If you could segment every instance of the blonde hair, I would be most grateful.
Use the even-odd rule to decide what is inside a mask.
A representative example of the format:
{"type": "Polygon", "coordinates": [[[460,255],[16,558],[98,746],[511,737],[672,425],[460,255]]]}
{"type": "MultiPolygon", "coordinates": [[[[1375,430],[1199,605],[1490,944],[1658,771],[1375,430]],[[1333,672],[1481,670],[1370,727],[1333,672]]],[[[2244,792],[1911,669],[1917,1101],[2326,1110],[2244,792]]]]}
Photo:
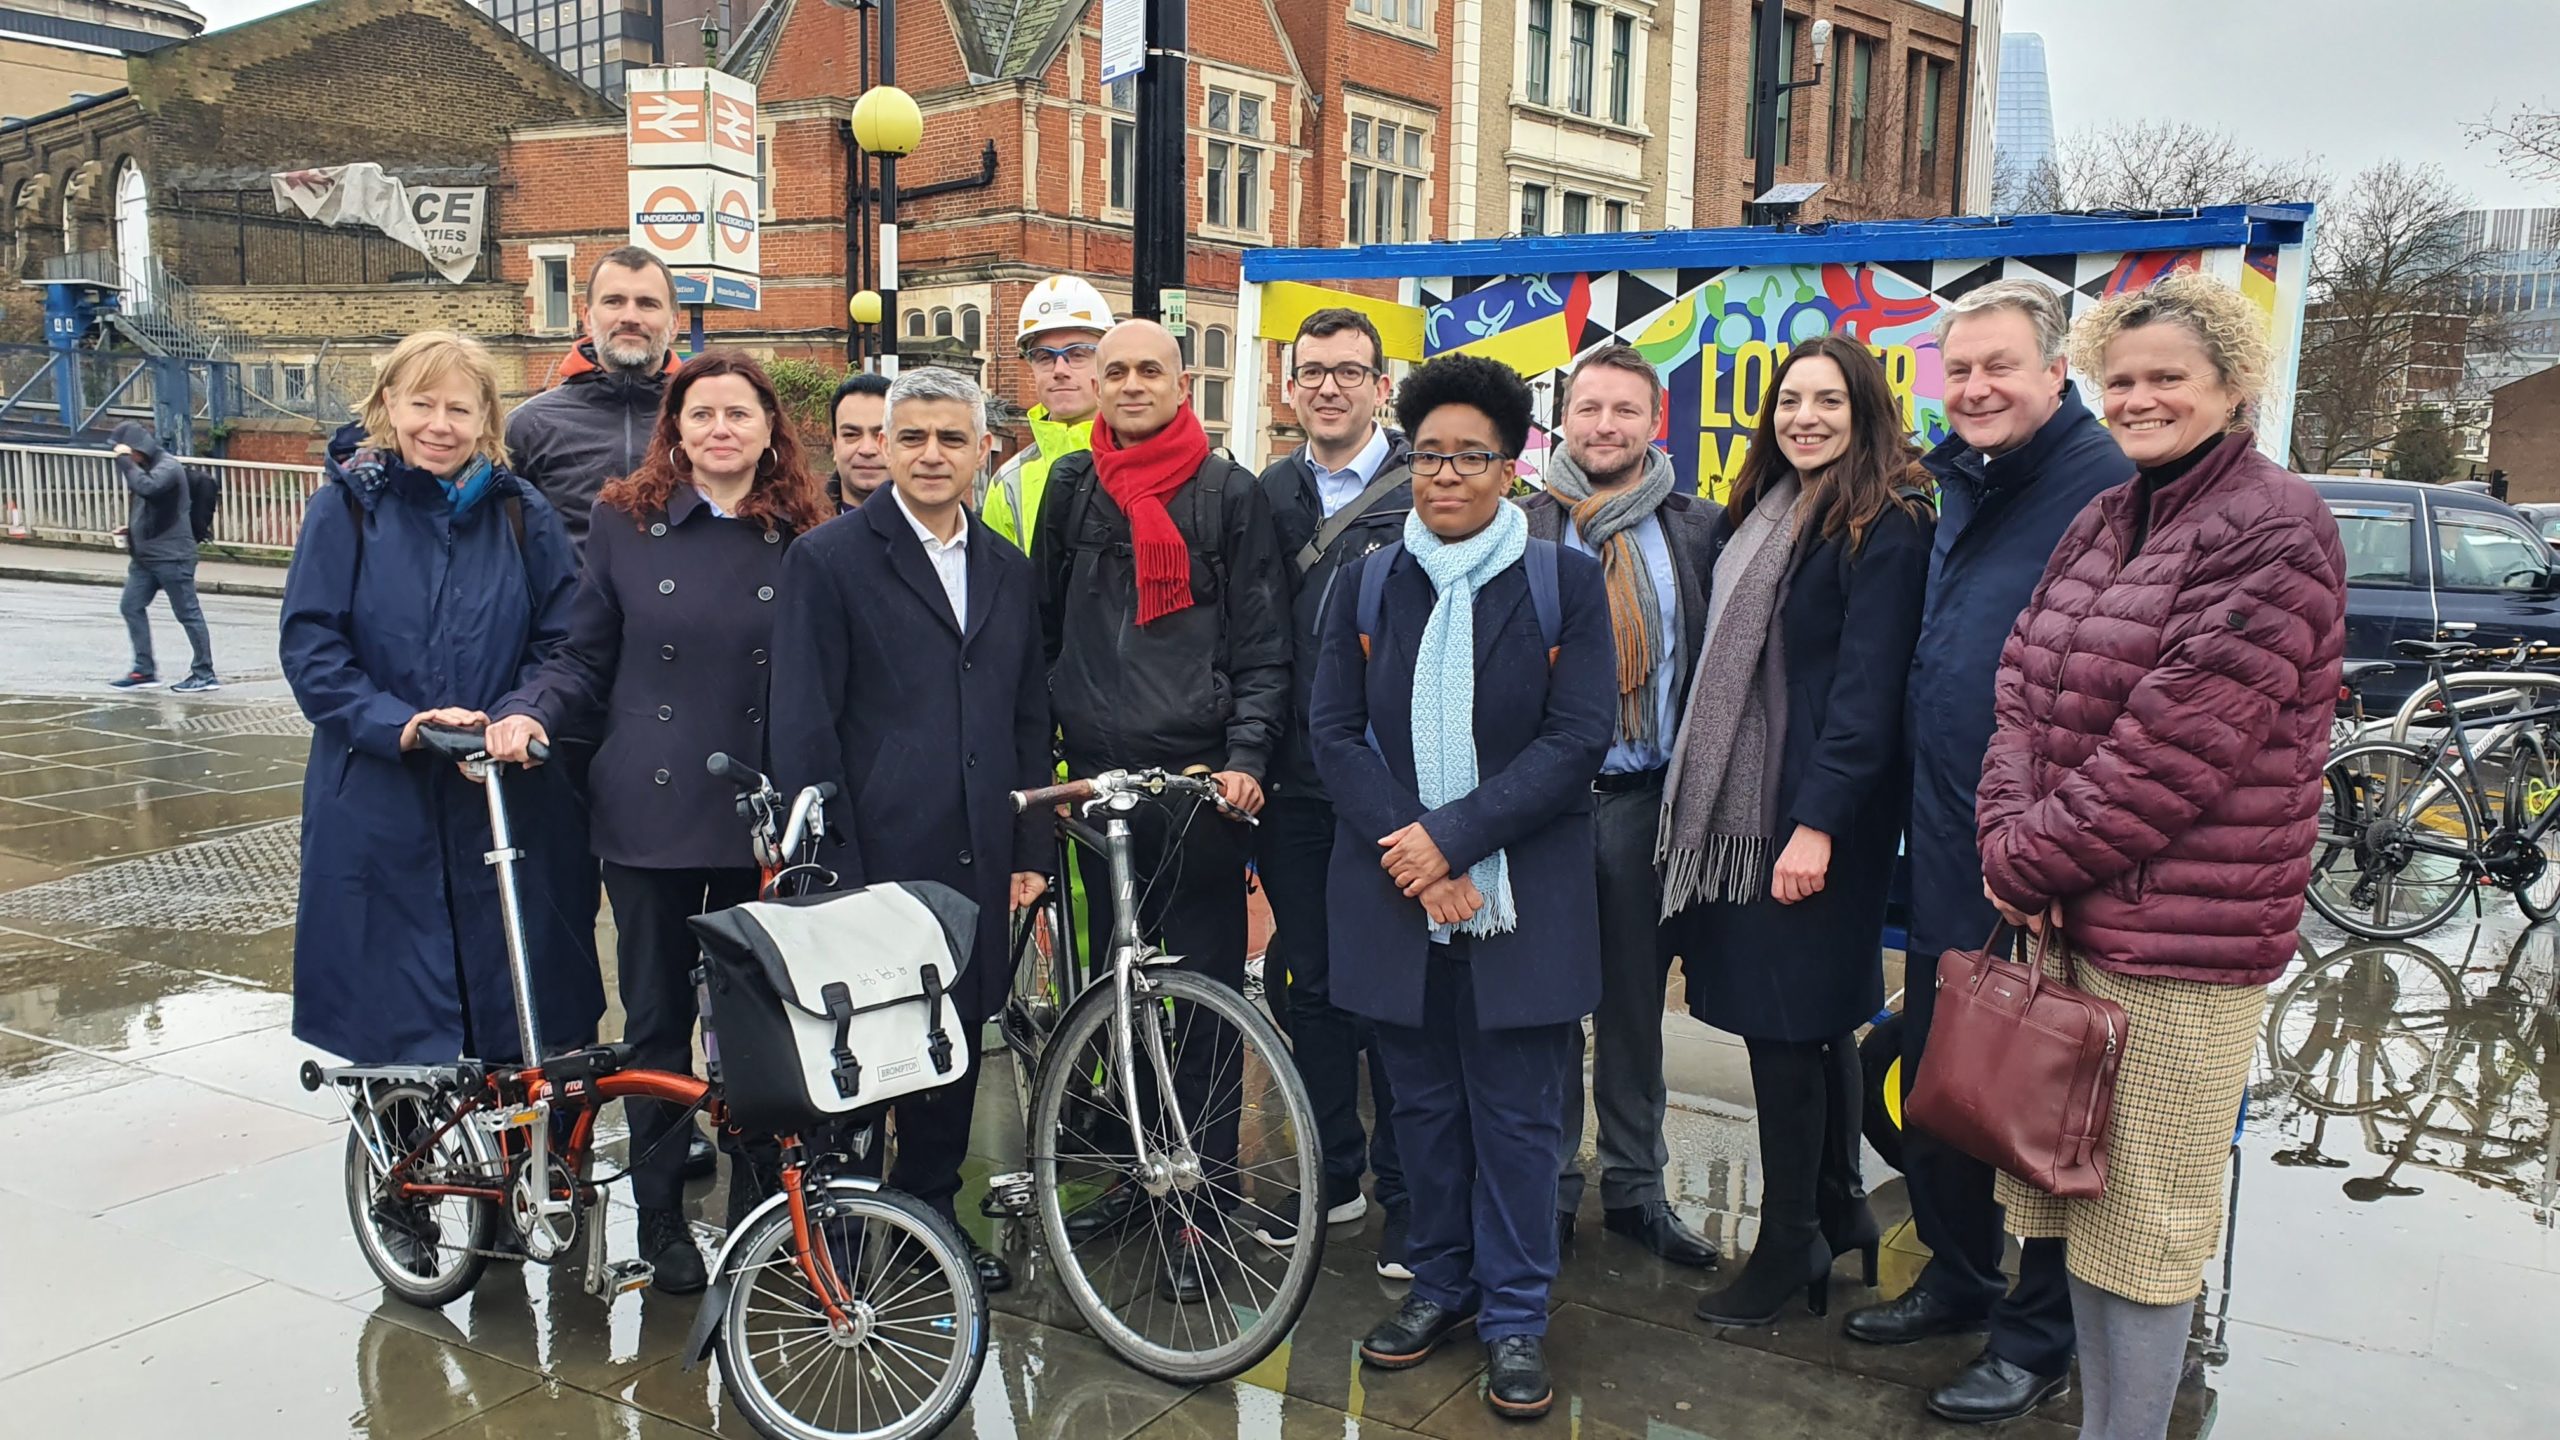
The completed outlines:
{"type": "Polygon", "coordinates": [[[2105,352],[2126,332],[2152,324],[2173,323],[2183,326],[2200,342],[2221,383],[2241,397],[2233,418],[2235,425],[2248,421],[2265,391],[2273,361],[2265,314],[2233,287],[2200,271],[2175,273],[2150,287],[2113,296],[2081,316],[2071,332],[2071,358],[2075,369],[2103,386],[2105,352]]]}
{"type": "Polygon", "coordinates": [[[491,355],[478,341],[446,329],[417,332],[402,340],[380,366],[372,392],[360,413],[369,447],[396,452],[398,443],[390,422],[390,398],[442,382],[458,374],[475,390],[487,421],[474,451],[500,467],[508,463],[497,372],[491,355]]]}

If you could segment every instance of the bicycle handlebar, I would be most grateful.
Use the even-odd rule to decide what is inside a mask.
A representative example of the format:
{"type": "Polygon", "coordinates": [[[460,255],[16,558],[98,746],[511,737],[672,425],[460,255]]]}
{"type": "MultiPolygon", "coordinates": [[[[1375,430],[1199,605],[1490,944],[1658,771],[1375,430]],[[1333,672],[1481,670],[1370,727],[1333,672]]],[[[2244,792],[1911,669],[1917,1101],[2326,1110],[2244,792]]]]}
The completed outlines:
{"type": "Polygon", "coordinates": [[[1017,814],[1035,807],[1063,803],[1085,803],[1119,797],[1162,803],[1171,796],[1184,795],[1209,801],[1220,813],[1248,824],[1258,824],[1256,817],[1229,803],[1217,782],[1205,775],[1176,774],[1159,769],[1107,771],[1100,775],[1014,793],[1010,795],[1017,814]]]}
{"type": "MultiPolygon", "coordinates": [[[[463,763],[485,757],[484,729],[443,725],[435,722],[422,722],[416,732],[420,747],[441,758],[463,763]]],[[[531,763],[542,763],[550,760],[550,747],[541,740],[529,740],[526,753],[531,763]]]]}
{"type": "Polygon", "coordinates": [[[705,768],[710,776],[731,781],[740,791],[754,791],[769,788],[768,779],[754,768],[722,752],[713,752],[706,757],[705,768]]]}

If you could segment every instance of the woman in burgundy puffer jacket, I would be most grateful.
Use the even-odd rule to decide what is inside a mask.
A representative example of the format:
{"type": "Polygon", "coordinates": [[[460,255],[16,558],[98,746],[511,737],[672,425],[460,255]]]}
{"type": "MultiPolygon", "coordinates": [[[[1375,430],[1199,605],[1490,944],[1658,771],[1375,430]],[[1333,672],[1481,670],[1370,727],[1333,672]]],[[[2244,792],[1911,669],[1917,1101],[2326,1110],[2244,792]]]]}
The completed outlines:
{"type": "Polygon", "coordinates": [[[2076,326],[2074,363],[2101,382],[2105,419],[2140,474],[2097,498],[2071,526],[2007,644],[1997,685],[1998,729],[1986,760],[1977,809],[1986,891],[2011,920],[2034,924],[2056,911],[2086,989],[2123,1005],[2129,1018],[2104,1196],[2064,1202],[2003,1175],[1998,1190],[2016,1234],[2066,1237],[2084,1393],[2083,1440],[2156,1440],[2165,1434],[2183,1360],[2190,1308],[2222,1231],[2226,1159],[2269,983],[2286,967],[2301,914],[2343,646],[2344,564],[2336,525],[2310,486],[2258,452],[2248,424],[2270,362],[2263,313],[2222,282],[2191,272],[2104,302],[2076,326]]]}

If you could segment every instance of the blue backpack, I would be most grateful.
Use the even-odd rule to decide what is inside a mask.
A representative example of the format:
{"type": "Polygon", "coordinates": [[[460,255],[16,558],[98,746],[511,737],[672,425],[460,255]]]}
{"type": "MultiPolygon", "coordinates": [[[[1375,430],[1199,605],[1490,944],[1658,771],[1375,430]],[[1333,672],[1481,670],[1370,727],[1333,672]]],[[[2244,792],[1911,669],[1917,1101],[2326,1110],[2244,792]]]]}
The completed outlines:
{"type": "MultiPolygon", "coordinates": [[[[1557,542],[1534,538],[1528,539],[1523,560],[1540,634],[1547,648],[1550,668],[1556,659],[1561,625],[1558,577],[1557,542]]],[[[1400,540],[1381,547],[1367,556],[1363,565],[1356,613],[1364,659],[1370,655],[1380,620],[1384,586],[1397,557],[1403,553],[1400,540]]]]}

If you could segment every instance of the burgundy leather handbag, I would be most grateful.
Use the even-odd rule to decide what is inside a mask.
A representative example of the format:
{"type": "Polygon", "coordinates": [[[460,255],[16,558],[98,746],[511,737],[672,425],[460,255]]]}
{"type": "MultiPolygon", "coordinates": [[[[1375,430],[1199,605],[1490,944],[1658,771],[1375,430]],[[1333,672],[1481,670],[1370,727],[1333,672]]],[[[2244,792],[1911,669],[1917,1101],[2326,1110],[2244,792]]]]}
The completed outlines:
{"type": "Polygon", "coordinates": [[[2003,937],[2016,932],[2004,922],[1980,951],[1947,950],[1940,959],[1934,1012],[1923,1062],[1907,1103],[1909,1123],[2044,1192],[2068,1199],[2093,1199],[2104,1193],[2117,1078],[2128,1035],[2123,1007],[2080,990],[2068,947],[2051,945],[2059,926],[2049,921],[2036,939],[2034,961],[2026,966],[2001,955],[2003,937]],[[2044,963],[2050,948],[2061,948],[2068,981],[2048,977],[2044,963]]]}

